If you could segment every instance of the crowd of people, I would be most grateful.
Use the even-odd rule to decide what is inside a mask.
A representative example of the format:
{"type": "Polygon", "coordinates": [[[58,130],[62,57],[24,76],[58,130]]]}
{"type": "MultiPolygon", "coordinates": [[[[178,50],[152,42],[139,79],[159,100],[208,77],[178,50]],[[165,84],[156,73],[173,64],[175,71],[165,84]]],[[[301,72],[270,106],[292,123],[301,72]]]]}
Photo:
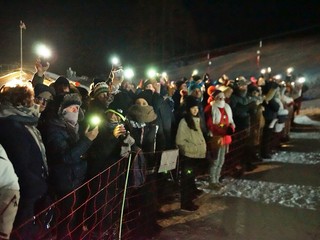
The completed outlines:
{"type": "MultiPolygon", "coordinates": [[[[70,209],[84,202],[87,194],[79,190],[68,196],[84,183],[111,167],[121,159],[127,159],[131,152],[144,153],[143,160],[145,170],[135,182],[150,183],[136,188],[137,197],[132,200],[131,205],[147,203],[145,209],[141,210],[141,216],[147,219],[149,228],[155,231],[159,228],[156,221],[157,203],[157,183],[161,151],[179,148],[179,175],[181,209],[187,211],[196,211],[199,207],[192,201],[203,192],[196,187],[195,178],[199,172],[207,172],[210,177],[209,189],[216,191],[222,188],[221,177],[222,168],[234,134],[243,134],[251,140],[245,143],[246,157],[240,160],[246,172],[254,169],[253,163],[262,159],[271,157],[270,140],[275,132],[281,133],[282,141],[288,140],[291,120],[295,111],[299,111],[302,85],[297,82],[293,85],[290,81],[284,81],[262,75],[248,79],[242,76],[232,80],[225,75],[216,80],[211,79],[209,74],[197,75],[171,82],[163,76],[143,80],[137,85],[119,75],[111,74],[108,79],[94,79],[88,92],[85,88],[72,86],[66,77],[61,76],[49,86],[44,84],[44,75],[50,65],[43,66],[38,60],[36,66],[37,71],[29,84],[1,87],[0,98],[0,196],[0,239],[9,239],[12,229],[19,227],[19,235],[26,239],[37,239],[37,226],[32,222],[25,224],[41,210],[41,204],[48,196],[54,200],[65,198],[56,221],[61,223],[57,229],[57,239],[78,239],[84,228],[77,228],[80,216],[68,214],[70,209]]],[[[121,166],[117,171],[111,171],[106,181],[112,181],[121,172],[125,172],[125,166],[121,166]]],[[[107,193],[100,193],[94,207],[102,205],[107,193]]],[[[116,196],[119,187],[110,185],[107,190],[109,195],[116,196]]],[[[86,228],[94,227],[94,222],[89,220],[86,224],[86,228]]],[[[91,189],[97,188],[100,183],[92,181],[91,189]]],[[[86,210],[89,217],[93,207],[89,205],[86,210]]]]}

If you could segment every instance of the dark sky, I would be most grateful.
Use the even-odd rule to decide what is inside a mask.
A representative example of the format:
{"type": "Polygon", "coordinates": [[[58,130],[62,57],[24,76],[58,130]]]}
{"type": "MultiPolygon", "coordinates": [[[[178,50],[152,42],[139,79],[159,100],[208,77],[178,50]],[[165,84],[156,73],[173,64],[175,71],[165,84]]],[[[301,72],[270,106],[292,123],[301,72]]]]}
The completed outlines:
{"type": "Polygon", "coordinates": [[[32,47],[38,42],[46,43],[53,49],[54,55],[51,60],[51,71],[64,75],[67,67],[72,67],[78,74],[91,76],[101,73],[108,72],[110,68],[109,59],[112,54],[119,55],[124,65],[130,65],[139,69],[147,68],[148,64],[160,64],[175,58],[246,41],[258,39],[274,35],[297,30],[320,24],[320,1],[297,0],[293,1],[281,0],[257,1],[235,0],[129,0],[67,1],[63,4],[58,1],[18,1],[12,0],[2,4],[0,11],[1,36],[0,40],[1,46],[0,63],[20,62],[20,36],[19,21],[23,20],[28,28],[23,33],[24,58],[26,63],[31,63],[36,56],[32,47]]]}

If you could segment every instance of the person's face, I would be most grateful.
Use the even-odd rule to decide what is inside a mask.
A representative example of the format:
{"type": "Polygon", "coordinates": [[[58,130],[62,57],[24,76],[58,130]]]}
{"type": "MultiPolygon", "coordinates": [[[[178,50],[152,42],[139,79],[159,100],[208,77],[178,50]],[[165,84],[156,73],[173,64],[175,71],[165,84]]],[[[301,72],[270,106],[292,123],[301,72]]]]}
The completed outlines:
{"type": "Polygon", "coordinates": [[[142,98],[138,98],[135,102],[135,104],[142,106],[148,106],[148,104],[146,100],[142,98]]]}
{"type": "Polygon", "coordinates": [[[120,123],[121,119],[118,115],[112,112],[108,112],[107,115],[107,119],[109,123],[120,123]]]}
{"type": "Polygon", "coordinates": [[[56,89],[56,94],[58,95],[66,93],[69,93],[70,91],[70,90],[69,86],[61,85],[62,86],[58,86],[56,89]]]}
{"type": "Polygon", "coordinates": [[[247,89],[247,85],[240,85],[239,88],[240,91],[246,91],[247,89]]]}
{"type": "Polygon", "coordinates": [[[257,97],[259,96],[259,91],[253,91],[252,94],[252,96],[257,97]]]}
{"type": "Polygon", "coordinates": [[[225,101],[225,96],[222,94],[218,94],[220,95],[216,96],[215,100],[218,102],[219,101],[225,101]]]}
{"type": "Polygon", "coordinates": [[[224,93],[219,93],[215,98],[215,102],[218,107],[220,108],[224,108],[225,106],[225,97],[224,93]]]}
{"type": "Polygon", "coordinates": [[[35,98],[34,102],[40,106],[40,113],[44,111],[47,105],[47,103],[48,101],[53,99],[53,97],[51,93],[47,92],[44,92],[40,94],[35,98]]]}
{"type": "Polygon", "coordinates": [[[202,97],[202,93],[201,89],[197,88],[190,94],[193,96],[199,99],[202,97]]]}
{"type": "Polygon", "coordinates": [[[65,93],[69,93],[70,92],[70,88],[67,86],[63,86],[62,91],[65,93]]]}
{"type": "Polygon", "coordinates": [[[72,105],[64,109],[66,112],[75,113],[79,112],[79,110],[80,106],[78,105],[72,105]]]}
{"type": "Polygon", "coordinates": [[[188,84],[184,83],[180,86],[180,90],[186,90],[187,92],[187,85],[188,84]]]}
{"type": "Polygon", "coordinates": [[[265,79],[261,77],[258,79],[258,85],[260,86],[264,86],[265,84],[265,79]]]}
{"type": "Polygon", "coordinates": [[[199,110],[198,106],[194,106],[190,108],[190,112],[192,116],[197,116],[197,115],[199,111],[199,110]]]}
{"type": "Polygon", "coordinates": [[[106,104],[109,98],[109,93],[107,92],[104,92],[100,93],[97,97],[97,98],[102,104],[106,104]]]}
{"type": "Polygon", "coordinates": [[[157,93],[160,93],[161,85],[159,82],[156,82],[152,84],[152,85],[154,89],[157,93]]]}
{"type": "Polygon", "coordinates": [[[129,91],[133,89],[133,85],[131,83],[127,82],[123,82],[122,84],[122,88],[126,90],[127,91],[129,91]]]}
{"type": "Polygon", "coordinates": [[[145,90],[152,90],[150,91],[155,92],[155,89],[153,85],[151,84],[147,84],[149,85],[145,86],[145,90]]]}

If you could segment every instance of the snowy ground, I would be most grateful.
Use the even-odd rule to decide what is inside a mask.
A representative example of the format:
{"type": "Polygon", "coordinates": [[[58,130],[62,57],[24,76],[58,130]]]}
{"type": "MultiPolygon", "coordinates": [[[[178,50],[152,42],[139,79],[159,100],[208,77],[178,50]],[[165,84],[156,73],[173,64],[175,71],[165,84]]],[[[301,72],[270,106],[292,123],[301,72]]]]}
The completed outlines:
{"type": "Polygon", "coordinates": [[[295,117],[294,122],[294,123],[302,125],[310,125],[320,127],[320,122],[318,121],[313,120],[309,117],[304,115],[299,115],[295,117]]]}
{"type": "MultiPolygon", "coordinates": [[[[201,183],[202,187],[205,192],[215,195],[235,197],[245,198],[265,203],[266,204],[277,204],[289,207],[295,207],[313,210],[320,209],[320,186],[307,186],[295,184],[289,184],[241,179],[224,179],[223,182],[225,186],[221,191],[217,192],[210,191],[205,189],[208,184],[207,180],[201,183]]],[[[320,165],[320,148],[318,152],[294,152],[280,151],[274,154],[271,159],[264,160],[264,165],[254,171],[264,171],[267,169],[260,169],[267,166],[268,169],[279,167],[279,165],[273,165],[272,162],[279,163],[313,165],[320,165]]],[[[309,139],[320,140],[320,132],[310,132],[306,133],[302,132],[290,132],[290,139],[309,139]]],[[[309,117],[304,116],[297,119],[301,120],[301,124],[320,126],[320,122],[312,121],[309,117]]]]}
{"type": "Polygon", "coordinates": [[[296,207],[304,209],[315,210],[320,209],[320,187],[298,185],[294,184],[294,185],[279,183],[261,181],[257,181],[242,179],[232,180],[228,179],[223,182],[225,186],[221,191],[217,192],[213,192],[203,189],[211,194],[215,195],[231,197],[236,197],[249,199],[258,202],[266,204],[278,204],[283,206],[296,208],[296,207]]]}

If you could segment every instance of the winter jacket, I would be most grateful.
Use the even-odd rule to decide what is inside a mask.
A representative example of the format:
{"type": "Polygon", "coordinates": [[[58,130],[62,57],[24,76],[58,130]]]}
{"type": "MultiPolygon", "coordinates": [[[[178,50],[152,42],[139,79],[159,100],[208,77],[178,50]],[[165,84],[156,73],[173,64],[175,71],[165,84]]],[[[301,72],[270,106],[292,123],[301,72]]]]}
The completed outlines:
{"type": "MultiPolygon", "coordinates": [[[[219,109],[214,102],[210,102],[212,103],[207,105],[205,110],[206,116],[206,120],[207,126],[212,135],[219,136],[224,136],[227,134],[226,131],[226,127],[228,126],[223,127],[219,126],[221,119],[221,113],[219,109]]],[[[228,117],[229,124],[231,124],[235,129],[235,124],[233,120],[233,116],[232,111],[229,105],[226,103],[224,108],[226,113],[228,117]]]]}
{"type": "MultiPolygon", "coordinates": [[[[204,108],[201,99],[197,99],[198,103],[199,113],[200,123],[201,130],[205,138],[208,134],[208,130],[206,125],[205,114],[204,108]]],[[[183,117],[183,113],[184,114],[186,110],[185,109],[185,105],[184,103],[180,105],[180,108],[177,113],[177,118],[174,120],[178,123],[180,122],[183,117]]]]}
{"type": "Polygon", "coordinates": [[[278,87],[278,85],[274,82],[266,82],[266,85],[262,87],[262,91],[265,96],[266,100],[262,104],[264,108],[263,115],[267,123],[270,123],[272,120],[277,118],[277,113],[280,107],[280,105],[276,102],[275,97],[276,90],[278,87]]]}
{"type": "Polygon", "coordinates": [[[200,118],[196,117],[194,117],[195,124],[197,131],[194,130],[189,128],[184,118],[180,121],[177,132],[176,139],[176,144],[179,149],[181,154],[188,157],[193,158],[205,158],[206,154],[206,143],[200,127],[200,118]]]}
{"type": "Polygon", "coordinates": [[[155,153],[157,145],[157,136],[159,127],[158,126],[155,121],[154,121],[150,123],[140,123],[140,124],[132,120],[130,120],[130,132],[131,136],[135,139],[135,144],[143,151],[146,162],[147,169],[151,171],[153,169],[154,169],[159,166],[159,163],[155,156],[155,153]]]}
{"type": "Polygon", "coordinates": [[[33,87],[34,87],[38,84],[43,84],[45,76],[43,75],[44,76],[40,76],[36,73],[35,73],[31,82],[33,87]]]}
{"type": "MultiPolygon", "coordinates": [[[[120,156],[121,148],[122,144],[123,146],[122,137],[115,138],[113,134],[113,130],[115,126],[110,123],[103,122],[99,127],[99,133],[97,137],[92,144],[85,155],[88,163],[88,177],[91,178],[95,176],[109,167],[110,167],[123,157],[120,156]]],[[[118,173],[116,171],[113,175],[118,173]]]]}
{"type": "Polygon", "coordinates": [[[58,193],[65,193],[73,190],[81,185],[86,178],[87,168],[87,163],[82,158],[91,145],[92,142],[86,137],[79,138],[78,131],[72,128],[61,119],[55,118],[48,122],[46,131],[47,141],[45,144],[47,151],[48,167],[49,165],[50,182],[54,190],[58,193]]]}
{"type": "Polygon", "coordinates": [[[0,189],[4,189],[19,190],[19,186],[17,174],[16,176],[13,166],[6,153],[4,149],[0,143],[0,189]]]}
{"type": "Polygon", "coordinates": [[[47,171],[43,153],[42,153],[38,144],[42,144],[41,139],[36,141],[35,136],[40,136],[40,134],[36,128],[38,118],[27,114],[12,106],[8,105],[0,105],[0,143],[6,151],[8,157],[12,163],[19,182],[20,188],[21,199],[36,199],[42,197],[47,191],[47,171]]]}
{"type": "Polygon", "coordinates": [[[157,150],[162,151],[160,150],[171,149],[175,146],[174,145],[172,139],[173,134],[173,130],[172,128],[174,124],[175,119],[174,116],[172,109],[167,100],[166,102],[161,95],[157,93],[152,93],[152,91],[150,90],[144,90],[144,91],[140,93],[137,97],[141,97],[145,99],[148,103],[148,104],[154,108],[154,110],[158,117],[157,120],[157,125],[159,126],[157,138],[157,150]]]}
{"type": "Polygon", "coordinates": [[[250,125],[250,112],[251,108],[255,105],[254,99],[250,99],[245,95],[247,94],[241,94],[239,90],[236,89],[234,93],[231,95],[229,103],[233,113],[233,118],[237,127],[237,131],[240,131],[245,129],[249,127],[250,125]]]}

